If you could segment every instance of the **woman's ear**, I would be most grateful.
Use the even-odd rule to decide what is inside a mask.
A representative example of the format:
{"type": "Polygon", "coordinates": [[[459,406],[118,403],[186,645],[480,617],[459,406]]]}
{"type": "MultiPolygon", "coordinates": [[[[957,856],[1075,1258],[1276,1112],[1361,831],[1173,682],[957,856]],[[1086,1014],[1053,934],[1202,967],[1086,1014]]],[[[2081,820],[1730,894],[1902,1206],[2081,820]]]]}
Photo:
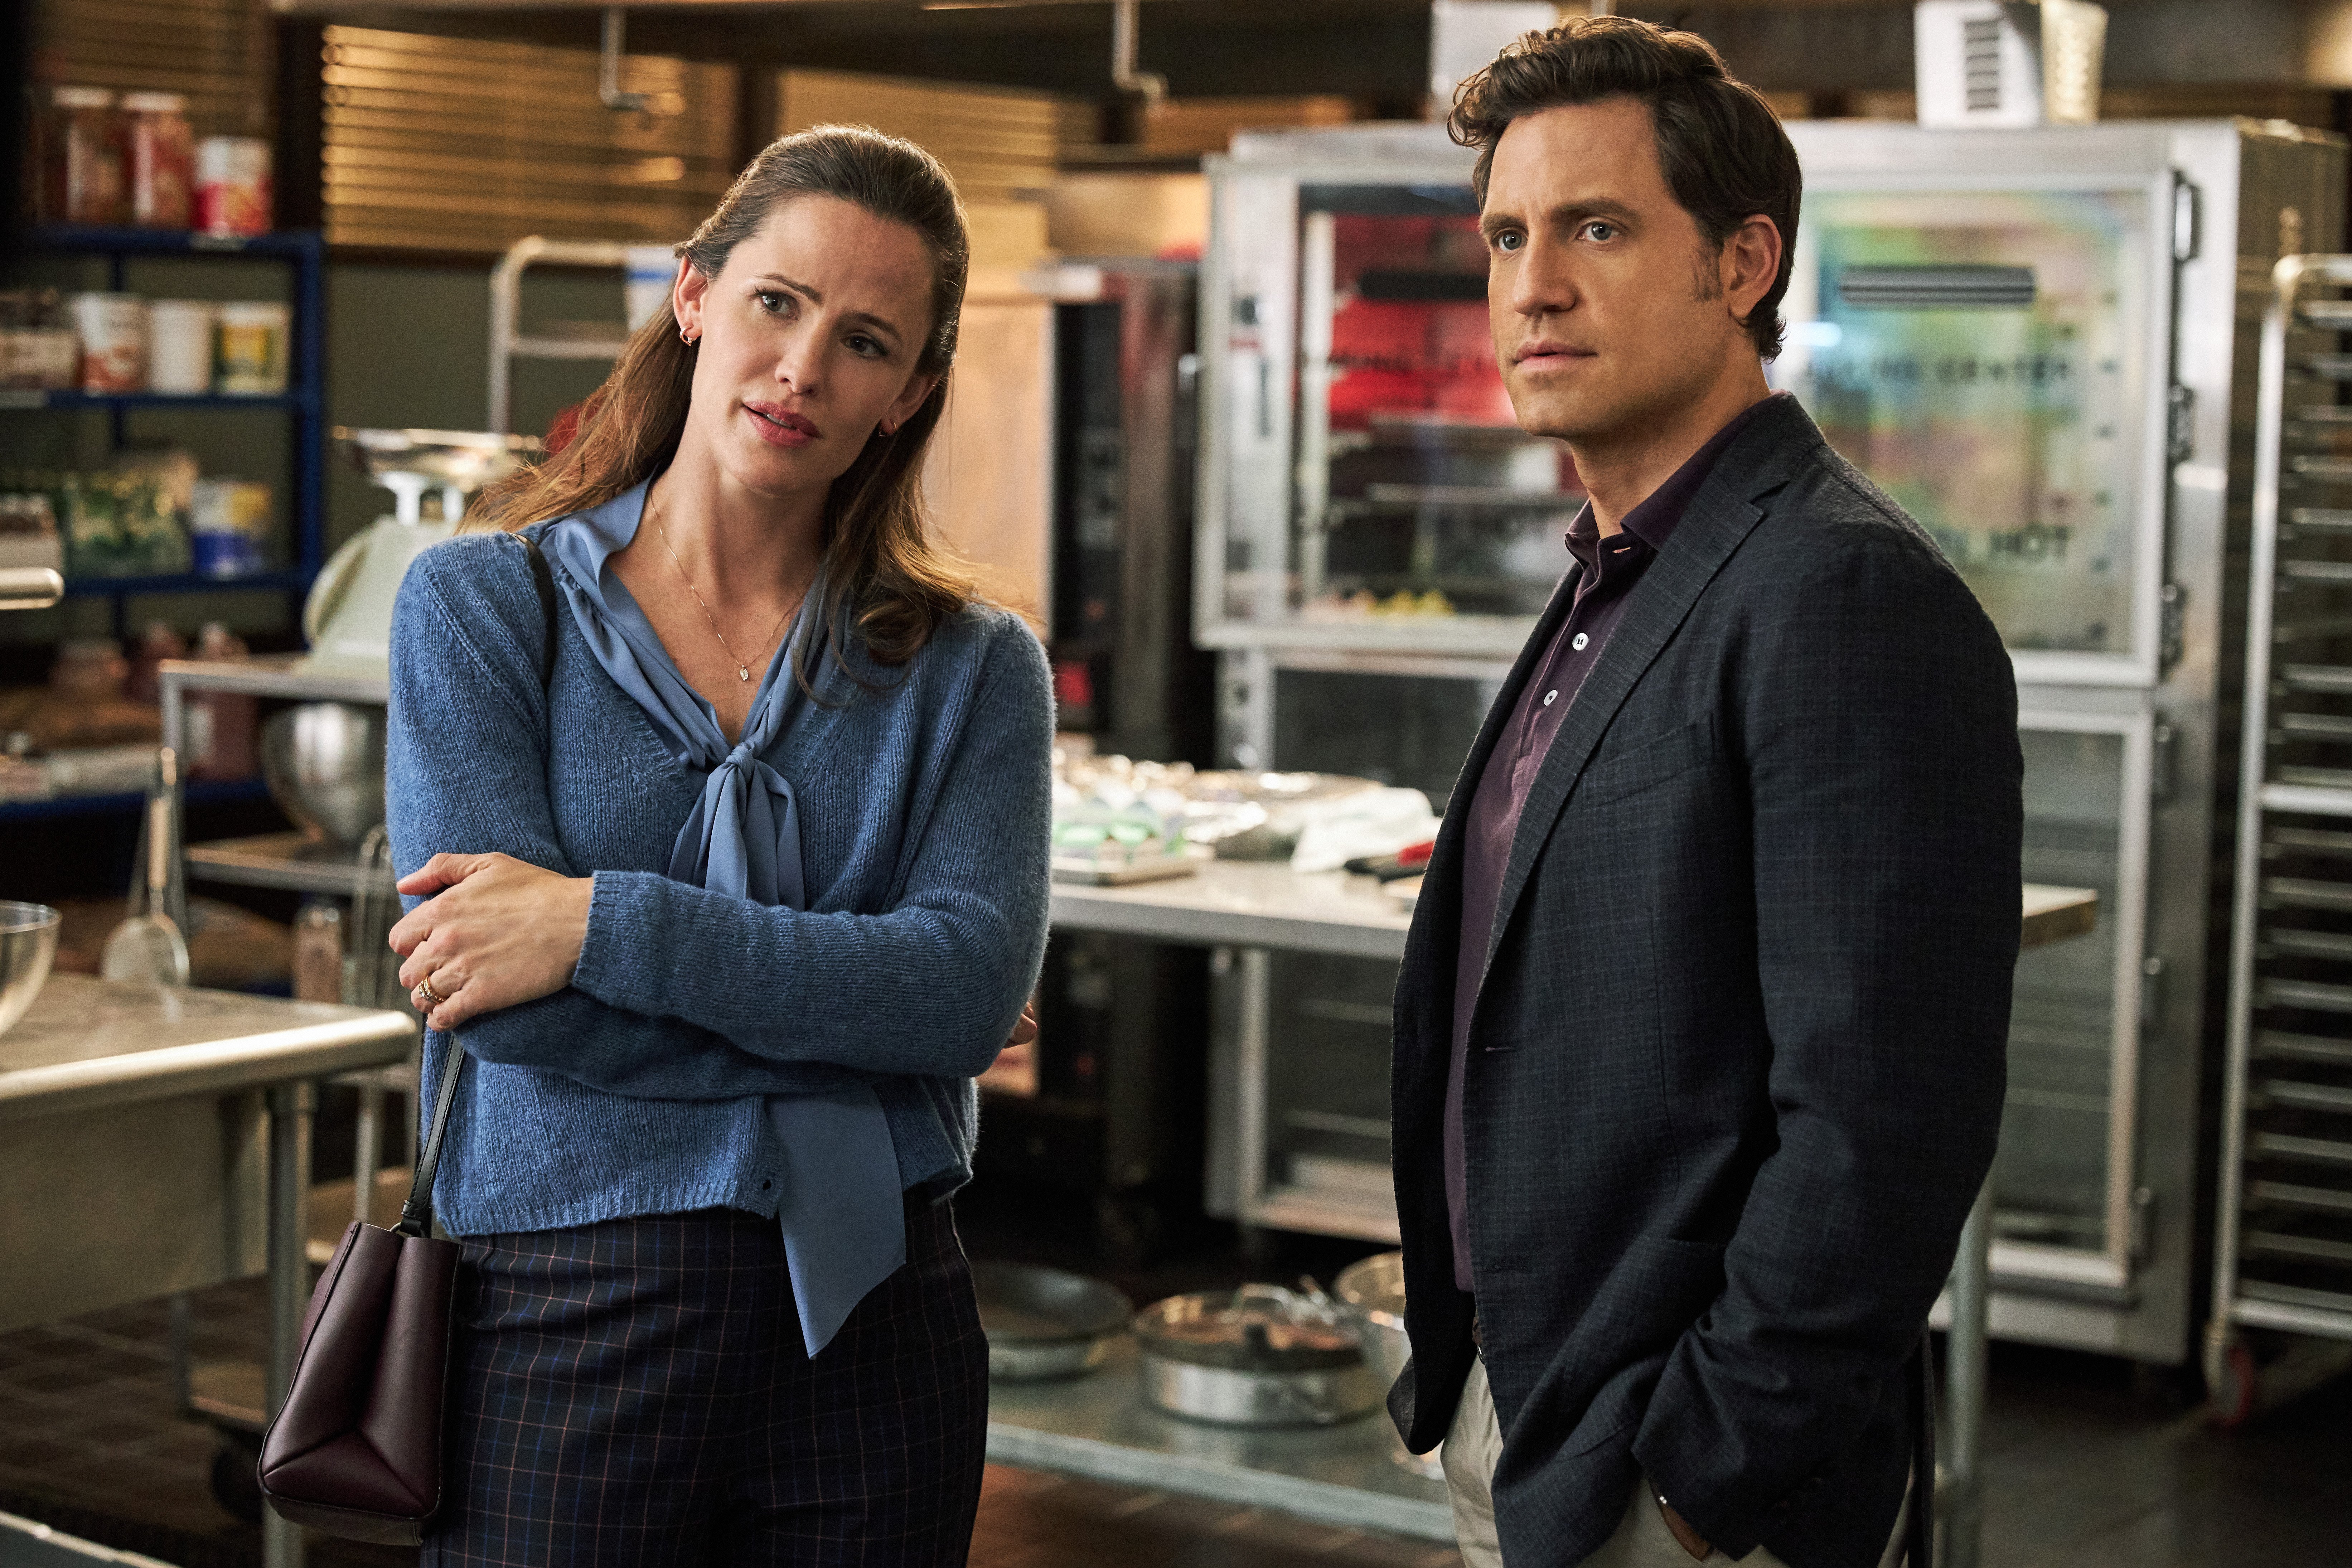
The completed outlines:
{"type": "Polygon", "coordinates": [[[900,395],[887,410],[880,423],[882,428],[893,433],[918,411],[941,379],[938,374],[919,374],[911,377],[900,395]]]}
{"type": "Polygon", "coordinates": [[[690,342],[699,337],[703,330],[702,311],[709,283],[688,258],[680,256],[672,289],[673,313],[682,338],[690,342]]]}

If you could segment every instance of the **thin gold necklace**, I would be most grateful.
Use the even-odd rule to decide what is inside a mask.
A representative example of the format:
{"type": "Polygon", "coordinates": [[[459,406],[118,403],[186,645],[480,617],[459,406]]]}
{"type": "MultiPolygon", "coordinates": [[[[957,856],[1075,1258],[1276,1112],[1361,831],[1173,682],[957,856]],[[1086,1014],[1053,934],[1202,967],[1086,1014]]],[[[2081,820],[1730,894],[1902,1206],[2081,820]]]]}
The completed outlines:
{"type": "MultiPolygon", "coordinates": [[[[709,608],[692,582],[668,539],[660,520],[654,521],[658,534],[681,579],[698,604],[729,658],[736,667],[740,681],[748,683],[751,678],[750,664],[736,656],[709,608]]],[[[760,649],[763,656],[768,647],[773,645],[786,620],[798,606],[800,601],[796,600],[782,612],[760,649]]]]}

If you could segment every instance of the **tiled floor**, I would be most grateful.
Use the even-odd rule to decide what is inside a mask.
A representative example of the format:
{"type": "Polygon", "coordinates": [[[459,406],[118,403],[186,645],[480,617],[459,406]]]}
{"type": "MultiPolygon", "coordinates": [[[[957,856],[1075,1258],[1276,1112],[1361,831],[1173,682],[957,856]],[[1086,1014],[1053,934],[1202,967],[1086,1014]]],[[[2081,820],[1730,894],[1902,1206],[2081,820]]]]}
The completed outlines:
{"type": "Polygon", "coordinates": [[[2352,1563],[2352,1379],[2341,1379],[2231,1434],[2212,1429],[2199,1408],[2167,1411],[2133,1394],[2122,1367],[2100,1359],[1996,1345],[1985,1450],[1986,1501],[1983,1558],[1987,1568],[2344,1568],[2352,1563]]]}
{"type": "MultiPolygon", "coordinates": [[[[210,1427],[174,1415],[166,1310],[159,1301],[0,1335],[0,1509],[186,1568],[249,1568],[259,1562],[257,1530],[233,1521],[212,1499],[209,1476],[219,1442],[210,1427]]],[[[1324,1568],[1460,1568],[1454,1551],[1183,1497],[991,1466],[971,1561],[978,1568],[1270,1568],[1292,1563],[1324,1568]]],[[[259,1280],[195,1293],[192,1298],[192,1359],[258,1359],[264,1340],[265,1309],[259,1280]]],[[[316,1539],[309,1556],[317,1568],[394,1568],[415,1554],[316,1539]]]]}
{"type": "MultiPolygon", "coordinates": [[[[1997,1346],[1987,1436],[1986,1568],[2344,1568],[2352,1563],[2352,1379],[2325,1389],[2233,1436],[2210,1430],[2197,1409],[2165,1409],[2135,1394],[2122,1368],[2097,1359],[1997,1346]]],[[[155,1302],[0,1336],[0,1508],[189,1568],[246,1568],[258,1562],[257,1531],[233,1521],[214,1503],[207,1481],[217,1442],[209,1428],[173,1415],[166,1312],[155,1302]]],[[[1458,1568],[1452,1551],[1153,1491],[992,1467],[971,1562],[981,1568],[1458,1568]]],[[[257,1355],[264,1321],[257,1281],[198,1293],[194,1299],[193,1347],[197,1359],[257,1355]]],[[[320,1541],[310,1555],[320,1568],[394,1568],[410,1554],[320,1541]]]]}

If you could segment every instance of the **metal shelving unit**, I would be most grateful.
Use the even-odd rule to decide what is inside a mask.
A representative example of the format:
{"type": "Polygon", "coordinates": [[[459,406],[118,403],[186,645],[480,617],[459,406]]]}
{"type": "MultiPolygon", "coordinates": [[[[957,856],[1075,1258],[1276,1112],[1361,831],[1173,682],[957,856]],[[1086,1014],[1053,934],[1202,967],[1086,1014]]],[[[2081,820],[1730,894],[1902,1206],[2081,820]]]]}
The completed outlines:
{"type": "MultiPolygon", "coordinates": [[[[126,816],[142,808],[147,796],[142,792],[112,793],[63,795],[0,804],[0,826],[99,816],[126,816]]],[[[183,805],[239,804],[268,798],[266,785],[258,779],[225,781],[197,781],[183,786],[183,805]]]]}
{"type": "Polygon", "coordinates": [[[608,338],[569,338],[524,335],[520,330],[520,289],[523,272],[534,265],[626,268],[630,246],[619,241],[564,241],[530,235],[510,246],[493,270],[490,286],[491,323],[488,370],[488,429],[506,434],[511,425],[512,368],[516,359],[592,361],[616,359],[625,347],[629,337],[625,329],[608,338]]]}
{"type": "Polygon", "coordinates": [[[62,226],[35,231],[34,247],[52,254],[104,256],[109,264],[108,288],[121,291],[131,258],[165,257],[257,258],[280,260],[293,268],[289,388],[283,395],[250,395],[0,390],[0,411],[107,412],[118,447],[124,440],[127,416],[142,409],[268,410],[294,420],[289,496],[295,560],[285,571],[220,579],[195,575],[68,578],[68,595],[112,597],[120,624],[122,600],[132,595],[266,588],[298,594],[305,590],[323,563],[324,407],[323,236],[312,230],[240,237],[218,237],[188,231],[62,226]]]}
{"type": "MultiPolygon", "coordinates": [[[[351,896],[361,870],[362,857],[357,849],[316,841],[297,831],[220,840],[188,846],[184,856],[191,879],[223,884],[260,887],[340,897],[351,896]]],[[[370,879],[388,896],[394,881],[388,870],[381,870],[370,879]]]]}
{"type": "MultiPolygon", "coordinates": [[[[188,395],[0,389],[0,412],[106,413],[114,446],[124,444],[128,416],[139,411],[184,409],[273,413],[294,420],[288,489],[293,560],[283,569],[230,577],[186,574],[66,577],[65,596],[111,600],[115,636],[125,634],[126,604],[132,596],[252,591],[281,593],[299,603],[323,563],[324,237],[312,231],[226,238],[188,231],[58,226],[35,231],[33,247],[56,255],[103,256],[109,261],[109,289],[123,289],[128,261],[135,258],[184,257],[275,259],[293,268],[289,389],[273,395],[188,395]]],[[[134,793],[109,793],[0,804],[0,825],[125,814],[137,810],[145,797],[134,793]]],[[[258,779],[193,784],[185,790],[184,805],[266,799],[266,789],[258,779]]]]}
{"type": "Polygon", "coordinates": [[[2352,1269],[2352,355],[2342,352],[2352,317],[2352,256],[2291,256],[2277,262],[2262,332],[2225,1106],[2213,1306],[2206,1349],[2208,1379],[2221,1419],[2241,1421],[2263,1400],[2263,1383],[2296,1384],[2351,1359],[2352,1269]],[[2321,1342],[2289,1353],[2294,1372],[2260,1370],[2242,1331],[2271,1330],[2321,1342]]]}

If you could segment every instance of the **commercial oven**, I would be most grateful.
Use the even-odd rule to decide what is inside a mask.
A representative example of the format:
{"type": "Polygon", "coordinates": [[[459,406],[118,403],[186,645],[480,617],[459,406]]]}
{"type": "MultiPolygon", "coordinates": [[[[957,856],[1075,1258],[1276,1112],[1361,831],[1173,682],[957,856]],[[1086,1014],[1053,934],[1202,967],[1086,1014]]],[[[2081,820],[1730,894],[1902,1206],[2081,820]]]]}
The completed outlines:
{"type": "MultiPolygon", "coordinates": [[[[2202,1216],[2226,899],[2241,599],[2252,407],[2252,326],[2273,259],[2339,242],[2346,170],[2341,139],[2274,122],[2220,121],[1951,132],[1864,121],[1791,123],[1807,179],[1775,385],[1796,393],[1832,441],[1926,525],[2003,632],[2020,682],[2027,879],[2098,889],[2096,932],[2022,957],[2010,1041],[2011,1089],[1995,1173],[1994,1333],[2178,1364],[2189,1352],[2202,1216]]],[[[1204,380],[1196,635],[1221,653],[1220,747],[1234,764],[1375,773],[1445,795],[1486,706],[1566,562],[1559,532],[1581,499],[1563,449],[1517,432],[1489,356],[1467,153],[1432,125],[1244,135],[1212,167],[1213,230],[1202,290],[1204,380]]],[[[1255,1085],[1221,1075],[1221,1108],[1249,1095],[1267,1142],[1254,1191],[1225,1175],[1212,1197],[1242,1218],[1314,1228],[1319,1205],[1329,1229],[1370,1236],[1360,1176],[1386,1157],[1374,1117],[1348,1095],[1387,1047],[1378,1017],[1393,969],[1366,964],[1259,986],[1270,1066],[1255,1085]]]]}
{"type": "MultiPolygon", "coordinates": [[[[1195,268],[1191,263],[1118,258],[1062,263],[1024,276],[1020,300],[1050,416],[1024,432],[1004,432],[970,464],[1045,475],[1045,529],[1020,552],[1036,563],[1062,741],[1158,760],[1209,761],[1214,681],[1213,663],[1190,639],[1195,380],[1195,268]]],[[[1201,1163],[1208,956],[1199,949],[1096,931],[1055,931],[1037,989],[1040,1038],[982,1080],[988,1134],[979,1148],[977,1172],[985,1180],[1092,1197],[1099,1242],[1121,1262],[1148,1257],[1197,1201],[1191,1183],[1201,1163]]]]}

